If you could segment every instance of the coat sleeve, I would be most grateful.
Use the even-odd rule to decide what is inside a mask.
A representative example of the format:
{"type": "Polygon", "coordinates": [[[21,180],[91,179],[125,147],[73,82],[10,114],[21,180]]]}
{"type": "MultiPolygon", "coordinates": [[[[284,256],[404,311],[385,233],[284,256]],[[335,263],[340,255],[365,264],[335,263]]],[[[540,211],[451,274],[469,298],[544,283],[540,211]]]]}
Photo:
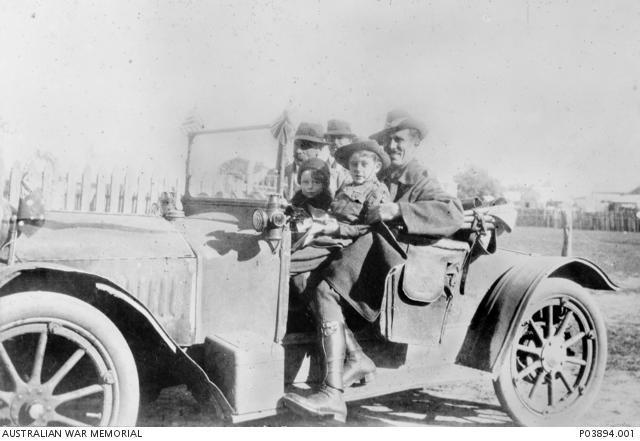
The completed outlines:
{"type": "MultiPolygon", "coordinates": [[[[365,205],[365,211],[371,207],[379,205],[383,203],[391,202],[390,194],[387,187],[384,183],[380,183],[367,197],[365,205]]],[[[364,221],[364,212],[362,218],[364,221]]]]}
{"type": "Polygon", "coordinates": [[[458,199],[444,191],[437,179],[426,176],[413,187],[409,194],[408,200],[401,200],[397,202],[400,207],[402,218],[409,234],[441,236],[449,236],[461,228],[464,216],[462,206],[458,199]]]}
{"type": "Polygon", "coordinates": [[[354,239],[361,236],[365,234],[371,230],[371,226],[362,224],[357,224],[351,225],[344,223],[339,223],[338,225],[339,227],[337,233],[335,233],[337,237],[345,239],[349,238],[354,239]]]}

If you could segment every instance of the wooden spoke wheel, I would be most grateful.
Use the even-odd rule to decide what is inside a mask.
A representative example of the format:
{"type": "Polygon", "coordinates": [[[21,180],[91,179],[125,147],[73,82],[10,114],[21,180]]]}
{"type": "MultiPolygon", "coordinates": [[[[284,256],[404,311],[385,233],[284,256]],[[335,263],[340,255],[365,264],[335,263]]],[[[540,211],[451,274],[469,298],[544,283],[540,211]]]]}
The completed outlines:
{"type": "Polygon", "coordinates": [[[518,424],[529,426],[539,425],[546,426],[568,425],[585,412],[593,401],[600,387],[605,369],[607,354],[607,343],[604,322],[594,301],[582,287],[570,281],[562,279],[548,279],[542,282],[534,294],[522,319],[516,335],[494,386],[497,395],[503,407],[518,424]]]}
{"type": "Polygon", "coordinates": [[[130,426],[136,423],[139,400],[139,388],[136,366],[128,345],[114,324],[102,313],[88,304],[69,296],[47,292],[25,292],[0,298],[0,424],[23,426],[130,426]]]}

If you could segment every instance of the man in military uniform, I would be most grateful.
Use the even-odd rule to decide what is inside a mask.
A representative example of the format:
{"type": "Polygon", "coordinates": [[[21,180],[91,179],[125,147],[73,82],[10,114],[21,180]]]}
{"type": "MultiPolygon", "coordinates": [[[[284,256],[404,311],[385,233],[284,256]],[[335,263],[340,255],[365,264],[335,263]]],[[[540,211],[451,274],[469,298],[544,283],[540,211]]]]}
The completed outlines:
{"type": "MultiPolygon", "coordinates": [[[[331,417],[342,422],[346,419],[347,409],[342,395],[345,387],[344,378],[348,377],[350,382],[371,379],[375,371],[369,358],[349,359],[345,362],[349,344],[346,340],[354,339],[346,335],[342,307],[351,307],[367,320],[372,322],[378,317],[384,292],[384,282],[389,270],[403,262],[405,257],[382,235],[373,231],[360,238],[336,256],[328,266],[319,269],[321,281],[312,287],[312,312],[321,329],[321,346],[324,350],[326,375],[323,383],[314,394],[306,398],[292,393],[285,395],[283,404],[300,414],[310,416],[331,417]]],[[[414,157],[427,134],[426,125],[403,111],[395,110],[388,113],[384,129],[370,137],[380,143],[390,158],[390,165],[382,179],[390,191],[391,201],[370,208],[366,216],[366,222],[374,226],[383,222],[388,223],[401,242],[401,234],[426,235],[443,237],[453,234],[463,225],[463,211],[460,201],[443,190],[433,172],[421,165],[414,157]]]]}

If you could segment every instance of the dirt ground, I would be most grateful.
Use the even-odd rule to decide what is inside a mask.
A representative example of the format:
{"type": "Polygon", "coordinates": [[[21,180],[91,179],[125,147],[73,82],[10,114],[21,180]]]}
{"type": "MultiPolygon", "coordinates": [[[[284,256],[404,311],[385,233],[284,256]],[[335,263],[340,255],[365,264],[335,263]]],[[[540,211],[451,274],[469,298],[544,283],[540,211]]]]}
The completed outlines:
{"type": "MultiPolygon", "coordinates": [[[[512,420],[500,407],[490,381],[478,381],[463,384],[447,385],[407,391],[349,403],[347,425],[352,427],[373,426],[513,426],[512,420]]],[[[609,332],[610,360],[599,396],[592,407],[574,426],[597,427],[626,426],[640,426],[640,375],[637,370],[629,370],[628,365],[618,361],[613,364],[628,368],[624,369],[612,367],[611,359],[630,357],[631,362],[636,362],[639,357],[637,353],[616,353],[618,345],[614,341],[622,335],[616,330],[621,326],[636,336],[639,328],[640,291],[635,290],[637,280],[627,280],[622,293],[593,293],[604,315],[609,332]]],[[[139,426],[220,426],[225,424],[216,420],[197,404],[184,386],[164,390],[156,402],[141,409],[139,426]]],[[[240,426],[320,426],[322,422],[304,420],[290,413],[242,424],[240,426]]],[[[625,331],[622,336],[630,334],[625,331]]]]}

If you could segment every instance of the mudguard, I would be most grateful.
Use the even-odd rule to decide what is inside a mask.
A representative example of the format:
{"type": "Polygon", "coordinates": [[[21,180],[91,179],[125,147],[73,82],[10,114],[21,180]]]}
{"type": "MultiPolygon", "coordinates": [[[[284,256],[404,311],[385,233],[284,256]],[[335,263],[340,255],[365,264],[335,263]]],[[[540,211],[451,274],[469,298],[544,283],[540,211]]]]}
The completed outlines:
{"type": "Polygon", "coordinates": [[[517,264],[504,273],[494,284],[481,302],[471,322],[464,342],[455,363],[465,366],[489,372],[497,376],[504,359],[531,298],[541,281],[551,277],[568,279],[588,289],[617,291],[619,289],[599,267],[586,259],[578,258],[533,256],[525,261],[517,264]]]}
{"type": "MultiPolygon", "coordinates": [[[[61,265],[44,263],[32,264],[26,263],[0,269],[0,297],[30,290],[54,291],[73,296],[97,308],[113,321],[130,345],[139,370],[145,370],[151,364],[174,372],[179,380],[186,384],[199,402],[212,405],[218,417],[225,418],[233,414],[233,409],[217,386],[211,382],[204,371],[170,336],[141,302],[112,281],[97,275],[61,265]]],[[[155,376],[151,374],[146,380],[152,383],[155,376]]],[[[145,378],[142,372],[141,381],[145,378]]]]}

